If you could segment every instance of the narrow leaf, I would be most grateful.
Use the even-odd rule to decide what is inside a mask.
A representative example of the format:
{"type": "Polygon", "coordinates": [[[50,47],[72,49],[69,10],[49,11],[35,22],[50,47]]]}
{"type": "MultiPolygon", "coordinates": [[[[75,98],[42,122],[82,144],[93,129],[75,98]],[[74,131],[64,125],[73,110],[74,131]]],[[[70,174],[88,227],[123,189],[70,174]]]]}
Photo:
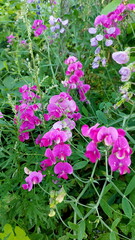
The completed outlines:
{"type": "Polygon", "coordinates": [[[110,235],[110,240],[116,240],[116,234],[113,232],[111,232],[110,235]]]}
{"type": "Polygon", "coordinates": [[[135,186],[135,176],[133,176],[133,177],[129,183],[125,191],[124,195],[126,196],[132,192],[134,190],[135,186]]]}
{"type": "Polygon", "coordinates": [[[122,208],[125,214],[128,218],[131,218],[132,216],[132,208],[129,202],[126,198],[123,198],[122,201],[122,208]]]}
{"type": "Polygon", "coordinates": [[[88,163],[87,161],[81,161],[77,163],[73,166],[73,169],[76,170],[84,168],[88,163]]]}
{"type": "Polygon", "coordinates": [[[82,240],[84,238],[85,232],[85,221],[83,221],[79,224],[78,235],[78,240],[82,240]]]}
{"type": "Polygon", "coordinates": [[[112,211],[109,206],[107,202],[106,201],[102,199],[100,202],[100,205],[105,214],[109,217],[112,218],[112,211]]]}
{"type": "Polygon", "coordinates": [[[74,203],[70,203],[72,207],[78,216],[79,216],[82,220],[83,216],[79,209],[74,203]]]}

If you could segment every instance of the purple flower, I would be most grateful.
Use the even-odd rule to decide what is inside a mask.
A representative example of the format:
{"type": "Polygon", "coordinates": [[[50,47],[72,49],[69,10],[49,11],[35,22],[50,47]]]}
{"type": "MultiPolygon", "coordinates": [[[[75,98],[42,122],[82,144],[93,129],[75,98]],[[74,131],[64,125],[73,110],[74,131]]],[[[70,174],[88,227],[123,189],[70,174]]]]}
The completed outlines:
{"type": "Polygon", "coordinates": [[[97,31],[97,29],[95,28],[89,28],[88,31],[90,34],[95,34],[97,31]]]}
{"type": "Polygon", "coordinates": [[[69,163],[65,162],[60,162],[56,164],[54,168],[54,173],[57,174],[58,174],[58,178],[68,179],[68,174],[72,174],[73,172],[73,168],[69,163]]]}
{"type": "Polygon", "coordinates": [[[32,3],[36,0],[27,0],[27,3],[32,3]]]}
{"type": "Polygon", "coordinates": [[[103,35],[99,34],[100,35],[96,35],[96,40],[98,41],[102,41],[104,37],[103,35]]]}
{"type": "Polygon", "coordinates": [[[124,64],[128,62],[129,60],[129,56],[127,52],[125,51],[117,51],[119,52],[114,52],[112,55],[113,60],[119,64],[124,64]]]}
{"type": "Polygon", "coordinates": [[[102,62],[102,66],[105,67],[106,65],[106,58],[104,58],[100,61],[102,62]]]}
{"type": "Polygon", "coordinates": [[[90,40],[91,44],[92,47],[96,47],[98,44],[98,42],[96,38],[95,37],[90,40]]]}
{"type": "Polygon", "coordinates": [[[95,55],[99,54],[101,50],[101,47],[97,47],[95,50],[95,55]]]}
{"type": "Polygon", "coordinates": [[[111,27],[109,28],[105,31],[109,34],[113,34],[115,32],[116,28],[115,27],[111,27]]]}
{"type": "Polygon", "coordinates": [[[129,80],[131,75],[131,69],[127,67],[122,67],[119,71],[119,72],[121,76],[121,81],[124,82],[129,80]]]}
{"type": "Polygon", "coordinates": [[[107,47],[112,45],[113,44],[113,40],[110,39],[105,41],[105,46],[107,46],[107,47]]]}

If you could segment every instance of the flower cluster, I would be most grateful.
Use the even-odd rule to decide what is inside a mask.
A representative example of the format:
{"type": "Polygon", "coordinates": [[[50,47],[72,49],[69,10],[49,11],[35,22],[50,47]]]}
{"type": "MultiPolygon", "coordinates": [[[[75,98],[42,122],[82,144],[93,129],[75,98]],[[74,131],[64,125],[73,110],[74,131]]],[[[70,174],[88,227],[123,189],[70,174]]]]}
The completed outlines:
{"type": "Polygon", "coordinates": [[[98,122],[97,124],[90,128],[89,127],[88,125],[83,125],[81,130],[83,136],[91,138],[92,140],[88,145],[86,148],[86,152],[85,155],[90,161],[94,163],[99,159],[101,158],[101,156],[100,152],[97,147],[97,143],[104,142],[105,146],[107,146],[111,151],[111,153],[108,159],[109,166],[111,167],[111,171],[115,171],[119,170],[120,174],[122,175],[126,173],[130,173],[130,169],[128,167],[130,166],[131,162],[130,156],[132,152],[132,150],[129,145],[127,139],[125,138],[126,132],[122,129],[117,129],[113,127],[108,128],[104,126],[100,127],[97,126],[99,126],[98,122]]]}
{"type": "Polygon", "coordinates": [[[34,20],[32,27],[32,29],[35,29],[34,34],[35,37],[40,36],[43,32],[43,31],[47,29],[48,28],[44,25],[43,24],[43,20],[42,20],[36,19],[38,20],[34,20]]]}
{"type": "Polygon", "coordinates": [[[62,81],[63,86],[68,88],[68,92],[70,92],[71,89],[77,89],[80,97],[80,101],[86,101],[86,97],[85,95],[90,88],[90,85],[86,84],[83,83],[85,82],[79,79],[84,76],[84,72],[82,70],[82,63],[79,61],[77,61],[77,58],[73,56],[70,56],[69,58],[65,60],[65,64],[69,65],[68,66],[66,73],[67,76],[69,76],[69,79],[62,81]]]}
{"type": "Polygon", "coordinates": [[[51,37],[53,38],[57,38],[59,35],[59,33],[63,33],[65,32],[65,28],[62,26],[64,26],[68,25],[68,21],[67,19],[63,21],[61,18],[55,18],[54,16],[50,16],[49,19],[49,24],[51,25],[50,29],[52,33],[56,33],[51,37]]]}
{"type": "Polygon", "coordinates": [[[47,121],[51,119],[54,120],[54,119],[58,119],[62,117],[67,117],[71,119],[73,118],[75,121],[79,119],[81,116],[82,115],[78,112],[79,110],[75,102],[69,94],[64,92],[62,92],[58,95],[54,95],[54,96],[50,98],[48,106],[47,105],[48,114],[44,114],[44,119],[47,121]]]}
{"type": "Polygon", "coordinates": [[[12,35],[12,34],[6,37],[8,40],[6,41],[10,44],[12,44],[13,39],[16,37],[12,35]]]}
{"type": "Polygon", "coordinates": [[[49,114],[44,114],[44,119],[48,121],[50,120],[54,120],[59,119],[59,121],[55,122],[50,130],[43,135],[44,136],[39,135],[36,140],[36,144],[39,144],[41,148],[42,147],[50,147],[45,150],[45,155],[47,159],[43,160],[40,165],[42,169],[42,171],[44,171],[50,166],[55,165],[54,168],[54,173],[58,175],[58,178],[68,179],[68,174],[72,174],[73,173],[73,169],[71,165],[67,162],[67,157],[69,157],[72,153],[72,151],[70,145],[66,142],[71,139],[72,135],[72,129],[74,129],[76,124],[75,124],[74,120],[78,120],[81,116],[78,112],[79,110],[76,104],[72,98],[68,93],[62,92],[58,95],[52,96],[47,107],[48,113],[49,114]]]}
{"type": "Polygon", "coordinates": [[[16,105],[15,108],[16,112],[17,112],[14,119],[14,123],[17,124],[18,122],[19,126],[19,140],[23,142],[29,139],[29,130],[34,129],[36,128],[34,127],[40,124],[41,124],[41,120],[36,116],[35,116],[34,112],[38,110],[40,108],[41,104],[39,103],[35,104],[34,101],[34,99],[38,99],[41,97],[32,91],[37,91],[37,87],[35,85],[31,87],[27,86],[29,85],[23,85],[19,90],[19,91],[22,95],[22,100],[20,100],[21,105],[16,105]]]}
{"type": "MultiPolygon", "coordinates": [[[[100,60],[102,64],[102,66],[105,66],[106,65],[104,60],[103,61],[101,57],[100,55],[99,57],[99,52],[102,55],[100,43],[104,41],[104,45],[107,47],[111,46],[113,44],[113,40],[111,38],[115,39],[121,32],[119,26],[118,28],[118,23],[122,21],[128,14],[129,11],[134,11],[135,9],[135,4],[130,4],[124,5],[126,4],[120,4],[115,10],[111,12],[106,15],[102,14],[103,15],[98,15],[95,19],[94,23],[94,27],[89,28],[88,31],[90,34],[94,34],[95,36],[90,40],[92,48],[93,47],[97,47],[96,51],[95,49],[95,54],[98,59],[97,58],[95,59],[94,60],[92,64],[92,68],[98,68],[99,66],[100,60]]],[[[106,57],[104,56],[103,56],[103,59],[106,57]]]]}

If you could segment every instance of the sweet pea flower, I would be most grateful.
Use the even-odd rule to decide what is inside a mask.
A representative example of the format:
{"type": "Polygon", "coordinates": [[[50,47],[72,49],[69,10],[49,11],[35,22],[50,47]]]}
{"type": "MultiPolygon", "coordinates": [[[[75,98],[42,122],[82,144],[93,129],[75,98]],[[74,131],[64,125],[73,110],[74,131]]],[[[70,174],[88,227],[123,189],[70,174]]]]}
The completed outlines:
{"type": "Polygon", "coordinates": [[[69,163],[65,162],[60,162],[56,164],[54,168],[54,173],[57,174],[58,174],[58,178],[68,179],[68,174],[72,174],[73,172],[73,168],[69,163]]]}
{"type": "Polygon", "coordinates": [[[124,82],[129,80],[131,76],[131,69],[128,67],[122,67],[119,71],[119,72],[121,76],[121,81],[124,82]]]}
{"type": "Polygon", "coordinates": [[[108,161],[110,168],[111,166],[111,171],[115,171],[119,170],[121,176],[122,175],[126,173],[130,173],[130,169],[128,167],[130,166],[131,162],[130,156],[128,156],[122,159],[118,159],[115,154],[111,154],[109,157],[108,161]]]}
{"type": "Polygon", "coordinates": [[[56,144],[58,145],[54,146],[53,151],[54,156],[63,161],[64,160],[66,160],[66,157],[71,155],[72,153],[72,151],[69,144],[65,144],[63,143],[61,144],[56,144]]]}
{"type": "Polygon", "coordinates": [[[118,133],[117,131],[114,127],[110,127],[108,128],[104,126],[102,127],[101,127],[97,135],[97,139],[99,143],[100,142],[104,140],[105,145],[109,146],[112,145],[113,145],[113,144],[118,138],[118,133]]]}
{"type": "Polygon", "coordinates": [[[23,184],[22,187],[24,190],[28,189],[28,191],[31,191],[33,187],[33,185],[40,183],[43,179],[43,176],[41,172],[39,172],[33,171],[35,172],[31,172],[28,177],[25,178],[25,180],[27,184],[23,184]]]}
{"type": "Polygon", "coordinates": [[[88,158],[89,158],[89,160],[93,163],[94,163],[99,159],[100,159],[101,156],[99,150],[98,151],[97,146],[95,142],[92,141],[87,145],[86,150],[85,156],[88,158]]]}
{"type": "Polygon", "coordinates": [[[3,118],[4,117],[1,111],[0,113],[0,118],[3,118]]]}
{"type": "Polygon", "coordinates": [[[119,64],[124,64],[128,62],[129,61],[129,57],[128,52],[124,51],[117,51],[119,52],[114,52],[112,55],[113,60],[119,64]]]}

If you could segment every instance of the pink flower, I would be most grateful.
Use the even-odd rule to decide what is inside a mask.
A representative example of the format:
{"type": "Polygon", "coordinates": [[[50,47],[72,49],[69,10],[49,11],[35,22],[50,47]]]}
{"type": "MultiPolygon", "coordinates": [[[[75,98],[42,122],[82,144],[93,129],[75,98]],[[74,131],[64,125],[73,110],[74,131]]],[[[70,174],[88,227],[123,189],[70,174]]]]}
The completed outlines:
{"type": "Polygon", "coordinates": [[[71,165],[69,163],[65,162],[60,162],[56,164],[54,168],[54,173],[57,174],[58,174],[58,178],[68,179],[68,174],[72,174],[73,173],[73,169],[71,165]]]}
{"type": "Polygon", "coordinates": [[[103,127],[101,127],[97,135],[97,139],[99,143],[100,142],[104,140],[105,145],[110,146],[108,145],[113,145],[114,143],[118,138],[118,134],[117,130],[113,127],[106,128],[104,125],[103,127]]]}
{"type": "Polygon", "coordinates": [[[40,172],[33,171],[35,172],[31,172],[28,177],[25,178],[25,180],[27,184],[23,184],[22,187],[24,189],[28,189],[28,191],[31,191],[34,183],[34,185],[40,183],[42,181],[43,177],[42,173],[40,172]]]}
{"type": "Polygon", "coordinates": [[[73,63],[77,61],[77,58],[73,56],[71,56],[67,58],[64,62],[64,63],[68,65],[73,63]]]}
{"type": "Polygon", "coordinates": [[[96,143],[100,140],[97,139],[97,135],[99,131],[101,128],[102,127],[98,128],[96,128],[100,125],[98,123],[93,126],[94,127],[89,128],[88,125],[83,125],[81,129],[83,135],[90,138],[96,143]]]}
{"type": "Polygon", "coordinates": [[[99,159],[100,159],[101,156],[99,150],[98,151],[97,146],[95,142],[92,141],[87,145],[86,150],[85,156],[88,158],[89,158],[89,160],[93,163],[94,163],[99,159]]]}
{"type": "Polygon", "coordinates": [[[36,37],[42,35],[40,34],[44,33],[42,32],[48,28],[44,25],[43,24],[43,20],[41,20],[37,19],[39,20],[34,20],[32,27],[32,29],[35,29],[34,33],[34,37],[35,35],[36,37]]]}
{"type": "Polygon", "coordinates": [[[51,166],[56,163],[56,160],[54,155],[51,149],[49,148],[47,148],[45,152],[45,156],[49,158],[42,161],[41,162],[40,166],[41,166],[43,171],[45,171],[47,167],[51,166]]]}
{"type": "Polygon", "coordinates": [[[8,35],[10,36],[5,37],[9,40],[6,42],[11,43],[12,41],[12,40],[16,37],[12,35],[8,35]]]}
{"type": "Polygon", "coordinates": [[[132,153],[132,149],[130,147],[126,138],[122,136],[119,136],[117,140],[117,142],[116,140],[113,146],[112,153],[116,155],[117,157],[117,158],[121,159],[124,158],[132,153]]]}
{"type": "Polygon", "coordinates": [[[21,39],[20,44],[22,44],[26,45],[26,43],[27,45],[26,40],[22,40],[21,39]]]}
{"type": "Polygon", "coordinates": [[[0,114],[0,118],[3,118],[3,115],[1,111],[0,114]]]}
{"type": "Polygon", "coordinates": [[[124,64],[128,62],[129,60],[129,56],[127,52],[125,51],[120,51],[118,52],[114,52],[112,55],[113,60],[119,64],[124,64]]]}
{"type": "Polygon", "coordinates": [[[130,156],[126,156],[126,157],[122,159],[118,159],[115,154],[111,154],[109,157],[108,162],[109,162],[109,166],[110,166],[112,171],[117,171],[118,169],[121,175],[122,175],[126,173],[130,173],[130,169],[127,167],[130,166],[131,162],[130,156]]]}
{"type": "Polygon", "coordinates": [[[63,143],[61,144],[56,144],[58,145],[54,146],[53,151],[54,156],[63,161],[64,160],[66,160],[66,157],[71,155],[72,153],[72,151],[69,144],[65,144],[63,143]]]}

